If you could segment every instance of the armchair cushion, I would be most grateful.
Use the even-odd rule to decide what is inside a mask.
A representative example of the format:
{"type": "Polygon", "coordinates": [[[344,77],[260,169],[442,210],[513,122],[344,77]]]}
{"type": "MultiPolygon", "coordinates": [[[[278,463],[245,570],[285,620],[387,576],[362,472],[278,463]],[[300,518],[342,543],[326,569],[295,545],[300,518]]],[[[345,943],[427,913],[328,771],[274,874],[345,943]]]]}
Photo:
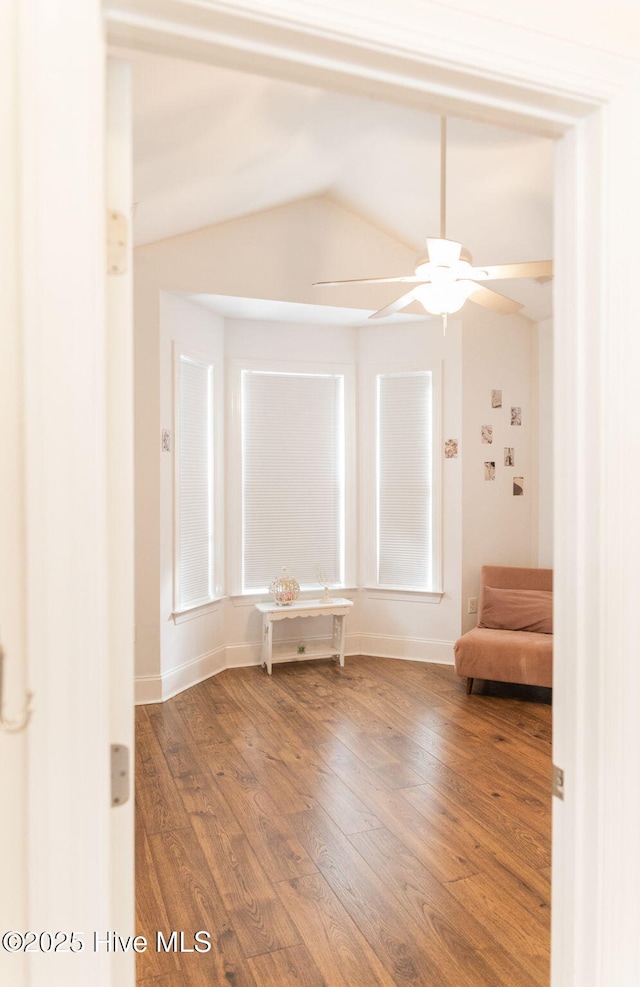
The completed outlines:
{"type": "Polygon", "coordinates": [[[481,608],[478,626],[484,628],[518,631],[527,631],[548,634],[553,633],[553,594],[549,590],[498,588],[486,585],[483,589],[481,608]]]}
{"type": "Polygon", "coordinates": [[[532,685],[550,687],[552,683],[553,636],[534,632],[473,628],[455,643],[456,666],[459,673],[471,678],[500,681],[507,681],[532,685]]]}

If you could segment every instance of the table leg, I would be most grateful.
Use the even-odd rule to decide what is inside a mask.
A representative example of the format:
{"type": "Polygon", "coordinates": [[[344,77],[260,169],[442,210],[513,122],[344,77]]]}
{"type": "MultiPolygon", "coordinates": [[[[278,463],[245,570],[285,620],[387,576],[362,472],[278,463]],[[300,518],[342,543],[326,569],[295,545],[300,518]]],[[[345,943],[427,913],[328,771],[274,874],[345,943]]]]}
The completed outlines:
{"type": "Polygon", "coordinates": [[[273,635],[273,624],[266,613],[263,618],[263,633],[262,656],[262,663],[267,669],[268,674],[272,675],[272,657],[273,635]]]}
{"type": "Polygon", "coordinates": [[[339,665],[344,668],[345,658],[344,654],[345,650],[345,620],[344,615],[333,616],[334,638],[334,646],[338,648],[339,654],[339,665]]]}

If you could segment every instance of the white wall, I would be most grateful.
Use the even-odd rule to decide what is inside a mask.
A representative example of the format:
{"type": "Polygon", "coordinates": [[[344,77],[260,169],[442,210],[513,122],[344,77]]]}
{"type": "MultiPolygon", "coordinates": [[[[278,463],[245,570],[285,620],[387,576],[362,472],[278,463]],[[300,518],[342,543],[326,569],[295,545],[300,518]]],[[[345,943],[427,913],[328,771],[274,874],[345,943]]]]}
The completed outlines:
{"type": "MultiPolygon", "coordinates": [[[[160,429],[172,429],[172,347],[174,341],[210,356],[218,364],[224,359],[228,387],[233,366],[236,362],[275,361],[280,365],[300,363],[340,364],[352,367],[355,387],[357,369],[362,381],[368,368],[389,370],[444,365],[447,372],[447,389],[442,411],[447,434],[460,428],[460,328],[454,322],[444,340],[439,321],[363,329],[221,318],[195,301],[162,291],[160,301],[160,429]]],[[[173,534],[172,455],[160,452],[160,574],[141,558],[138,562],[145,579],[159,586],[160,645],[155,667],[138,675],[138,701],[158,701],[228,666],[260,663],[261,619],[254,606],[257,599],[231,596],[186,618],[172,615],[173,534]]],[[[460,588],[460,461],[447,462],[443,537],[445,590],[442,600],[358,588],[365,583],[359,549],[365,534],[361,527],[363,487],[357,500],[351,541],[355,554],[354,578],[344,593],[356,603],[347,623],[347,654],[364,653],[428,660],[451,661],[451,644],[459,634],[460,588]]],[[[352,453],[363,468],[374,451],[373,436],[363,427],[367,415],[362,388],[357,408],[358,438],[352,453]]],[[[227,541],[227,593],[231,593],[231,514],[237,495],[228,454],[226,458],[227,541]]],[[[319,620],[287,624],[277,630],[282,637],[295,641],[323,634],[323,623],[319,620]]],[[[227,428],[227,449],[232,450],[233,436],[227,428]]]]}
{"type": "MultiPolygon", "coordinates": [[[[361,390],[360,403],[360,425],[362,438],[361,461],[362,488],[367,483],[364,458],[370,453],[373,436],[366,432],[367,410],[364,405],[366,393],[364,377],[368,368],[404,371],[424,367],[437,367],[442,372],[441,435],[434,453],[434,460],[442,470],[442,600],[413,599],[381,590],[362,590],[360,596],[361,649],[363,653],[386,656],[449,662],[453,661],[451,646],[460,633],[461,511],[461,458],[443,461],[442,441],[446,438],[461,438],[461,325],[459,319],[451,319],[445,337],[439,318],[423,322],[404,326],[381,326],[374,323],[359,330],[359,347],[361,390]]],[[[361,569],[361,585],[367,586],[366,572],[361,569]]],[[[368,490],[361,489],[362,502],[366,503],[368,490]]]]}
{"type": "Polygon", "coordinates": [[[497,318],[475,306],[467,305],[463,314],[462,379],[463,403],[463,433],[462,620],[465,631],[476,625],[477,617],[467,613],[468,598],[479,596],[481,566],[485,564],[524,566],[537,565],[538,549],[537,419],[538,407],[537,374],[537,328],[529,320],[516,315],[497,318]],[[510,410],[513,405],[522,408],[522,426],[510,425],[510,410]],[[496,461],[495,481],[484,480],[484,461],[496,461]],[[486,444],[481,441],[481,425],[492,425],[494,442],[486,444]],[[513,496],[513,476],[524,477],[524,496],[513,496]],[[491,389],[502,390],[502,408],[491,408],[491,389]],[[504,447],[514,447],[514,468],[504,466],[504,447]]]}
{"type": "MultiPolygon", "coordinates": [[[[161,613],[160,572],[161,487],[160,338],[160,292],[177,291],[358,307],[362,300],[361,289],[313,289],[312,282],[339,276],[347,269],[356,277],[380,270],[403,273],[414,261],[413,251],[325,198],[302,201],[147,246],[135,250],[134,307],[135,337],[135,429],[136,661],[137,675],[155,683],[161,673],[161,630],[167,617],[161,613]]],[[[366,297],[374,307],[386,305],[394,296],[394,286],[380,286],[366,297]]]]}
{"type": "MultiPolygon", "coordinates": [[[[221,604],[215,604],[191,619],[173,617],[173,539],[174,535],[173,454],[161,452],[160,561],[161,676],[164,693],[171,694],[224,668],[224,621],[221,604]]],[[[214,386],[216,420],[224,409],[224,341],[223,320],[207,309],[167,292],[162,292],[160,302],[160,407],[161,429],[169,429],[175,442],[173,387],[174,361],[173,346],[174,342],[211,360],[217,371],[214,386]]],[[[222,429],[215,438],[222,442],[222,429]]]]}
{"type": "Polygon", "coordinates": [[[152,417],[157,425],[143,447],[136,449],[137,493],[136,608],[136,697],[138,701],[155,701],[205,678],[224,667],[224,645],[223,616],[220,603],[207,608],[192,619],[173,615],[173,548],[174,526],[173,487],[173,454],[162,450],[162,430],[168,429],[174,442],[173,401],[173,342],[207,356],[221,371],[216,383],[217,401],[222,408],[223,322],[210,311],[169,292],[159,292],[157,302],[158,324],[150,338],[158,343],[157,354],[151,346],[146,353],[138,337],[139,367],[137,386],[137,406],[144,410],[136,426],[139,431],[152,417]],[[149,371],[150,366],[159,368],[157,383],[149,371]],[[152,472],[144,474],[152,461],[155,467],[152,472]]]}
{"type": "MultiPolygon", "coordinates": [[[[405,269],[414,256],[409,249],[327,200],[309,200],[136,250],[136,604],[138,701],[157,701],[228,665],[259,662],[260,624],[252,602],[229,598],[190,620],[172,619],[172,542],[171,457],[161,453],[161,429],[171,427],[171,339],[224,354],[227,375],[233,360],[326,361],[351,365],[359,376],[358,434],[360,480],[372,438],[367,432],[363,380],[368,366],[408,369],[433,363],[443,368],[442,439],[457,438],[461,454],[456,459],[442,460],[442,519],[443,597],[429,601],[363,589],[366,582],[360,551],[358,557],[357,587],[347,592],[356,604],[347,624],[347,652],[451,662],[453,641],[476,619],[461,616],[467,596],[476,595],[480,566],[488,561],[534,565],[537,548],[537,490],[532,423],[536,413],[536,330],[527,319],[497,317],[476,308],[473,314],[451,320],[445,337],[439,320],[355,328],[217,317],[196,299],[179,297],[171,292],[233,295],[310,303],[322,300],[349,307],[362,301],[362,288],[313,289],[311,281],[359,268],[354,274],[405,269]],[[480,446],[480,424],[502,421],[489,402],[491,387],[503,388],[503,419],[511,403],[523,406],[523,426],[517,430],[502,422],[491,447],[480,446]],[[487,447],[500,454],[505,444],[516,446],[516,470],[499,467],[496,483],[484,483],[482,465],[487,447]],[[525,497],[513,498],[509,475],[525,475],[525,497]]],[[[366,522],[366,494],[361,485],[357,514],[361,536],[366,522]]],[[[372,300],[367,289],[368,304],[385,305],[389,294],[372,300]]]]}
{"type": "MultiPolygon", "coordinates": [[[[365,297],[361,286],[313,287],[314,282],[349,276],[353,278],[377,276],[377,272],[404,274],[415,267],[416,251],[325,197],[303,200],[141,247],[136,250],[136,271],[140,298],[146,294],[148,275],[166,290],[184,291],[345,307],[381,307],[397,297],[396,285],[367,285],[365,297]]],[[[145,302],[143,316],[152,312],[145,302]]]]}

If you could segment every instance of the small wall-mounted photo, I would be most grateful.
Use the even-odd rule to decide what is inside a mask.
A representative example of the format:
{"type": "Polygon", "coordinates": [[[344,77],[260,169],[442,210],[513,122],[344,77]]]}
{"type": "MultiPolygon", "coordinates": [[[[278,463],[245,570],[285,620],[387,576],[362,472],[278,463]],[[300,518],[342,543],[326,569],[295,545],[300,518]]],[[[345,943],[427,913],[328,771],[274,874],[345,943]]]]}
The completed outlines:
{"type": "Polygon", "coordinates": [[[513,477],[513,496],[523,496],[524,492],[524,477],[513,477]]]}
{"type": "Polygon", "coordinates": [[[491,389],[491,407],[495,409],[502,408],[502,389],[491,389]]]}
{"type": "Polygon", "coordinates": [[[515,463],[514,451],[514,447],[504,447],[504,466],[509,467],[514,467],[515,463]]]}
{"type": "Polygon", "coordinates": [[[487,444],[491,444],[493,440],[493,427],[490,425],[481,425],[481,442],[487,444]]]}
{"type": "Polygon", "coordinates": [[[511,426],[522,426],[522,411],[521,407],[511,407],[511,426]]]}
{"type": "Polygon", "coordinates": [[[454,439],[446,439],[444,445],[444,456],[448,459],[457,458],[458,454],[458,441],[454,439]]]}
{"type": "Polygon", "coordinates": [[[485,481],[495,481],[496,469],[496,465],[494,461],[484,461],[484,477],[485,481]]]}

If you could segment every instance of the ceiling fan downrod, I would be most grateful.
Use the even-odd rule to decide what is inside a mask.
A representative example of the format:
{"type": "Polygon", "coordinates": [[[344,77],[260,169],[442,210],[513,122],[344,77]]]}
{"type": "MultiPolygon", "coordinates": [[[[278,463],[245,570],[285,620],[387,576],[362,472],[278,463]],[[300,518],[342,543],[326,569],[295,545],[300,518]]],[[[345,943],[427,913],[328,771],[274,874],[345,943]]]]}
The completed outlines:
{"type": "MultiPolygon", "coordinates": [[[[447,153],[447,120],[445,116],[441,116],[440,121],[440,239],[446,240],[446,181],[447,169],[446,165],[447,153]]],[[[447,312],[443,310],[442,315],[443,336],[446,336],[447,322],[447,312]]]]}
{"type": "Polygon", "coordinates": [[[447,134],[447,120],[443,115],[440,119],[440,239],[446,239],[446,182],[447,134]]]}

